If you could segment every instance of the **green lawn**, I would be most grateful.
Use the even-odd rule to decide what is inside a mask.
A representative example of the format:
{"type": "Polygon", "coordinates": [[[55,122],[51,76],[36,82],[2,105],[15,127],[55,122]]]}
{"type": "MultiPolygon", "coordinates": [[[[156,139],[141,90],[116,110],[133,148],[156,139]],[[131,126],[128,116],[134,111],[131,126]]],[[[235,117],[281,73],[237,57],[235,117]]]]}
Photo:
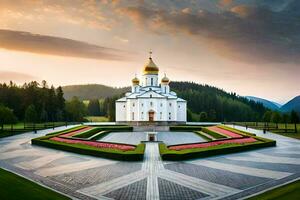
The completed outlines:
{"type": "Polygon", "coordinates": [[[109,121],[107,117],[103,116],[88,116],[84,118],[91,122],[108,122],[109,121]]]}
{"type": "Polygon", "coordinates": [[[266,192],[256,196],[250,198],[247,200],[294,200],[299,199],[300,195],[300,180],[294,182],[283,186],[266,192]]]}
{"type": "Polygon", "coordinates": [[[71,199],[67,197],[53,191],[49,189],[43,187],[35,183],[24,178],[7,171],[0,168],[0,199],[7,200],[18,200],[22,199],[39,200],[64,200],[71,199]]]}

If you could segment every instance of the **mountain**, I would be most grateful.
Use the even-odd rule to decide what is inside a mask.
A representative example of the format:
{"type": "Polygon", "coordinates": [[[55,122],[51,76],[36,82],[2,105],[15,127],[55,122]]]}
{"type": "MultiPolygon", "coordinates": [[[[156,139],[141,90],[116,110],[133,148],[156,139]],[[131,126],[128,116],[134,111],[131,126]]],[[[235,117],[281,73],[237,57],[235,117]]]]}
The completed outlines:
{"type": "Polygon", "coordinates": [[[88,84],[84,85],[74,85],[64,86],[62,87],[64,94],[65,99],[70,100],[73,96],[77,96],[79,99],[84,100],[97,99],[110,97],[124,93],[129,90],[129,87],[117,88],[107,86],[99,84],[88,84]]]}
{"type": "Polygon", "coordinates": [[[279,110],[281,106],[281,105],[275,102],[270,101],[262,98],[251,96],[246,96],[247,99],[252,100],[256,102],[260,102],[261,103],[267,108],[274,110],[279,110]]]}
{"type": "MultiPolygon", "coordinates": [[[[178,96],[186,100],[187,100],[188,114],[188,121],[199,121],[201,112],[202,116],[206,116],[206,120],[211,121],[253,121],[261,119],[262,115],[266,110],[262,103],[247,99],[247,98],[239,96],[234,93],[229,93],[221,89],[207,85],[203,85],[190,82],[171,82],[170,85],[171,89],[177,92],[178,96]]],[[[63,89],[65,98],[69,99],[75,96],[79,97],[82,100],[101,98],[112,97],[116,95],[121,95],[127,91],[131,91],[129,87],[119,88],[115,88],[102,85],[93,84],[91,85],[78,85],[64,86],[63,89]]],[[[114,99],[109,100],[114,102],[114,99]]]]}
{"type": "Polygon", "coordinates": [[[298,96],[297,96],[282,106],[280,110],[283,112],[289,112],[293,110],[294,110],[299,113],[300,113],[300,95],[298,96]]]}

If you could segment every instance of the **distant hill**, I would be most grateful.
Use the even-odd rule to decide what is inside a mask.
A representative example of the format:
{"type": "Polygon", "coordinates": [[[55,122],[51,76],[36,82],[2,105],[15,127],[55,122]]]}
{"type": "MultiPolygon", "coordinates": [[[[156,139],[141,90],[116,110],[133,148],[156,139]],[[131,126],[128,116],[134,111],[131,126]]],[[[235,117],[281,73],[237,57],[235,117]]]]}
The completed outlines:
{"type": "Polygon", "coordinates": [[[300,113],[300,95],[298,96],[297,96],[282,106],[280,110],[283,112],[289,112],[293,110],[294,110],[299,113],[300,113]]]}
{"type": "Polygon", "coordinates": [[[252,100],[256,102],[260,102],[261,103],[266,107],[273,110],[279,110],[281,106],[280,104],[261,98],[252,96],[246,96],[247,99],[252,100]]]}
{"type": "Polygon", "coordinates": [[[111,97],[117,95],[119,95],[128,91],[129,91],[129,87],[117,88],[107,86],[99,84],[87,84],[85,85],[75,85],[63,86],[64,95],[65,99],[69,100],[70,99],[74,96],[76,96],[80,99],[82,100],[97,99],[111,97]]]}

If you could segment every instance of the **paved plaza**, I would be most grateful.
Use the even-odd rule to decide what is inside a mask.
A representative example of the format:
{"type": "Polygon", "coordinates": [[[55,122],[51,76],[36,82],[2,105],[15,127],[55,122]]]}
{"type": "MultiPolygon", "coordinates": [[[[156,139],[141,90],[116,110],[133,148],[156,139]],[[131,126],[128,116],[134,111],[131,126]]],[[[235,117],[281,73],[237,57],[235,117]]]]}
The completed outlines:
{"type": "MultiPolygon", "coordinates": [[[[277,141],[277,147],[273,147],[239,153],[179,162],[163,162],[159,156],[158,143],[147,143],[143,162],[123,162],[70,153],[31,145],[31,139],[53,131],[47,130],[40,131],[36,134],[28,133],[0,139],[0,167],[7,169],[56,190],[78,199],[156,199],[166,200],[187,199],[239,199],[300,178],[300,141],[270,133],[263,134],[261,130],[248,129],[247,131],[277,141]]],[[[235,126],[235,128],[244,130],[246,128],[235,126]]],[[[61,127],[54,130],[61,130],[67,127],[61,127]]]]}

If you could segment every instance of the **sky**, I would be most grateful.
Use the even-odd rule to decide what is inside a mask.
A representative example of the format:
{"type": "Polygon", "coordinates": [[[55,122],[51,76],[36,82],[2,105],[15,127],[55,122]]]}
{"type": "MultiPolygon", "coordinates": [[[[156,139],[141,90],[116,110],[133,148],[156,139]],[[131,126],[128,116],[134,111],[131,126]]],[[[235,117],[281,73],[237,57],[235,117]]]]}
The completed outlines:
{"type": "Polygon", "coordinates": [[[230,92],[234,92],[243,96],[255,96],[283,103],[300,94],[300,1],[296,0],[12,0],[0,0],[0,82],[7,82],[11,80],[19,84],[33,80],[41,81],[45,80],[53,86],[95,83],[103,84],[117,87],[128,86],[135,74],[141,76],[143,67],[149,56],[149,50],[153,51],[152,58],[158,66],[162,76],[164,72],[172,81],[188,81],[215,86],[230,92]]]}

